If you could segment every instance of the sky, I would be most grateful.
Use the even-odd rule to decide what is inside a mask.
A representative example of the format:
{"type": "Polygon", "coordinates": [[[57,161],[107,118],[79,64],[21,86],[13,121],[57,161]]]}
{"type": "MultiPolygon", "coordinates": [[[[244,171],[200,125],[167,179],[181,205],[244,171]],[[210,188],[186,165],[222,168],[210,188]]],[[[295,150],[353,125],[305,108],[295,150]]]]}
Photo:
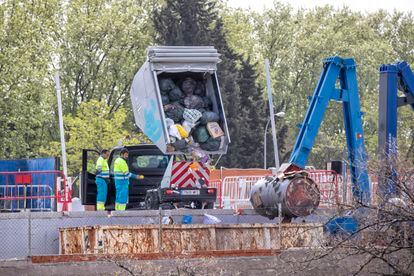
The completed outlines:
{"type": "MultiPolygon", "coordinates": [[[[287,3],[296,8],[312,8],[318,6],[323,6],[328,4],[333,6],[337,8],[342,8],[343,6],[347,6],[353,10],[357,11],[366,12],[374,12],[380,9],[384,9],[388,11],[410,11],[414,13],[414,0],[277,0],[283,3],[287,3]]],[[[237,8],[250,8],[254,10],[259,12],[265,8],[271,8],[273,5],[273,0],[228,0],[229,6],[237,8]]]]}

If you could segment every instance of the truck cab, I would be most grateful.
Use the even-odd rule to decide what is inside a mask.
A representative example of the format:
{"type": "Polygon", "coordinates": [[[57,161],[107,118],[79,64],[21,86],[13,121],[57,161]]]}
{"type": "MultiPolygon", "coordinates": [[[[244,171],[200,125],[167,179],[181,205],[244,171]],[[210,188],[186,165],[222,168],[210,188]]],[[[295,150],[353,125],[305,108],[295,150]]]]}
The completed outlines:
{"type": "MultiPolygon", "coordinates": [[[[176,162],[170,158],[174,158],[174,156],[164,154],[154,145],[136,145],[134,146],[125,146],[129,151],[129,156],[127,161],[130,172],[135,174],[144,175],[144,179],[130,179],[129,194],[127,209],[157,209],[161,207],[165,209],[176,207],[190,207],[201,208],[203,201],[206,208],[213,208],[216,197],[216,189],[205,187],[199,188],[192,186],[181,187],[170,180],[175,178],[173,173],[169,175],[165,173],[168,167],[176,162]]],[[[99,151],[85,149],[82,154],[81,191],[81,200],[83,205],[95,205],[97,192],[95,180],[95,163],[99,155],[99,151]]],[[[123,146],[112,149],[108,162],[110,169],[110,177],[108,183],[108,193],[106,203],[106,210],[113,210],[115,203],[115,188],[113,167],[116,158],[118,157],[123,146]]],[[[183,175],[183,169],[178,172],[183,175]]]]}

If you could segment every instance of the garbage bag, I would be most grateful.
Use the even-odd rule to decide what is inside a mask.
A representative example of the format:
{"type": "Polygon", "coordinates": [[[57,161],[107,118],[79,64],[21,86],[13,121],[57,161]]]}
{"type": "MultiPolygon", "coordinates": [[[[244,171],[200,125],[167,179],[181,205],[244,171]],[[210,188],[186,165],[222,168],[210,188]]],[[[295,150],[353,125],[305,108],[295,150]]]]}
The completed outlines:
{"type": "Polygon", "coordinates": [[[206,151],[216,151],[220,148],[221,140],[220,138],[214,138],[210,137],[206,142],[200,144],[201,149],[202,149],[206,151]]]}
{"type": "Polygon", "coordinates": [[[186,78],[185,78],[181,85],[182,91],[188,96],[193,95],[195,89],[197,85],[196,81],[193,79],[188,77],[186,78]]]}
{"type": "Polygon", "coordinates": [[[191,123],[195,123],[202,117],[202,113],[199,111],[195,109],[185,109],[183,115],[183,119],[191,123]]]}
{"type": "Polygon", "coordinates": [[[216,122],[220,121],[220,118],[218,114],[214,112],[208,111],[207,111],[203,113],[201,118],[200,121],[201,124],[205,125],[210,122],[216,122]]]}
{"type": "Polygon", "coordinates": [[[171,125],[174,125],[174,121],[172,119],[168,118],[165,119],[165,121],[168,129],[171,125]]]}
{"type": "Polygon", "coordinates": [[[178,124],[175,125],[182,139],[183,138],[187,138],[189,135],[189,134],[182,125],[178,124]]]}
{"type": "Polygon", "coordinates": [[[162,94],[166,94],[170,91],[176,86],[172,79],[168,78],[164,79],[159,79],[159,87],[161,91],[162,94]]]}
{"type": "Polygon", "coordinates": [[[178,123],[182,121],[183,117],[184,107],[182,106],[178,103],[172,103],[174,104],[169,104],[164,106],[165,113],[166,117],[171,119],[176,123],[178,123]]]}
{"type": "Polygon", "coordinates": [[[217,224],[223,222],[220,219],[214,216],[208,214],[204,214],[203,223],[204,224],[217,224]]]}
{"type": "Polygon", "coordinates": [[[208,132],[205,126],[199,126],[194,130],[193,137],[196,142],[201,143],[205,143],[210,137],[208,132]]]}
{"type": "Polygon", "coordinates": [[[177,151],[185,151],[188,147],[188,145],[184,139],[180,140],[178,140],[172,144],[177,151]]]}
{"type": "Polygon", "coordinates": [[[182,138],[179,131],[177,127],[177,125],[173,125],[169,127],[168,132],[169,130],[169,135],[176,138],[180,140],[182,138]]]}
{"type": "Polygon", "coordinates": [[[169,90],[168,96],[169,94],[169,98],[171,102],[178,101],[184,97],[184,95],[180,89],[179,87],[174,87],[170,92],[169,90]]]}
{"type": "Polygon", "coordinates": [[[204,108],[211,110],[212,108],[212,101],[210,97],[204,96],[206,97],[202,97],[204,104],[204,108]]]}
{"type": "Polygon", "coordinates": [[[162,104],[165,105],[171,102],[170,101],[170,100],[168,95],[163,95],[161,96],[162,100],[162,104]]]}
{"type": "Polygon", "coordinates": [[[175,152],[175,148],[174,147],[172,144],[168,144],[167,147],[167,152],[175,152]]]}
{"type": "Polygon", "coordinates": [[[196,86],[194,90],[194,95],[197,95],[202,97],[205,96],[205,86],[203,82],[202,81],[198,81],[196,86]]]}
{"type": "Polygon", "coordinates": [[[185,130],[189,133],[190,133],[193,128],[194,128],[196,124],[191,122],[189,122],[185,120],[186,121],[183,121],[182,125],[185,130]]]}
{"type": "Polygon", "coordinates": [[[199,109],[204,107],[204,102],[202,98],[198,96],[194,95],[192,95],[184,98],[184,104],[186,108],[191,109],[199,109]]]}

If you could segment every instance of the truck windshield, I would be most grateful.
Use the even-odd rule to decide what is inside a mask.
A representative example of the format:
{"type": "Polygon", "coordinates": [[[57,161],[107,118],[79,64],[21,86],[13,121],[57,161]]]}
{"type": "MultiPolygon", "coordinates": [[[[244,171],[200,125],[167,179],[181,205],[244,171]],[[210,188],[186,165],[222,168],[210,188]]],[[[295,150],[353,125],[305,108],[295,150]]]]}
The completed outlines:
{"type": "Polygon", "coordinates": [[[138,156],[133,155],[131,159],[131,169],[135,171],[137,170],[148,169],[164,169],[167,167],[168,163],[168,157],[163,155],[136,155],[138,156]]]}

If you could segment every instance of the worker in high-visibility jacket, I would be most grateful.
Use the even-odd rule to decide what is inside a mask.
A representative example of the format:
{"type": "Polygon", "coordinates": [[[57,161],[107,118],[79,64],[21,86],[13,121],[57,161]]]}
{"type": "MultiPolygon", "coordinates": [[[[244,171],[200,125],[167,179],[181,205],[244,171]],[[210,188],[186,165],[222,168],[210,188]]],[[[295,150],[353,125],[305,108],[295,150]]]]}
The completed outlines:
{"type": "Polygon", "coordinates": [[[142,175],[137,175],[130,173],[127,162],[129,154],[128,150],[125,148],[121,150],[120,155],[115,161],[114,166],[114,174],[116,193],[115,206],[115,210],[120,211],[125,210],[128,199],[128,195],[129,179],[131,178],[142,179],[145,177],[142,175]]]}
{"type": "Polygon", "coordinates": [[[99,211],[104,211],[105,209],[105,203],[107,198],[108,184],[107,182],[109,178],[109,167],[107,162],[110,153],[109,150],[103,149],[96,163],[96,182],[97,188],[96,209],[99,211]]]}

